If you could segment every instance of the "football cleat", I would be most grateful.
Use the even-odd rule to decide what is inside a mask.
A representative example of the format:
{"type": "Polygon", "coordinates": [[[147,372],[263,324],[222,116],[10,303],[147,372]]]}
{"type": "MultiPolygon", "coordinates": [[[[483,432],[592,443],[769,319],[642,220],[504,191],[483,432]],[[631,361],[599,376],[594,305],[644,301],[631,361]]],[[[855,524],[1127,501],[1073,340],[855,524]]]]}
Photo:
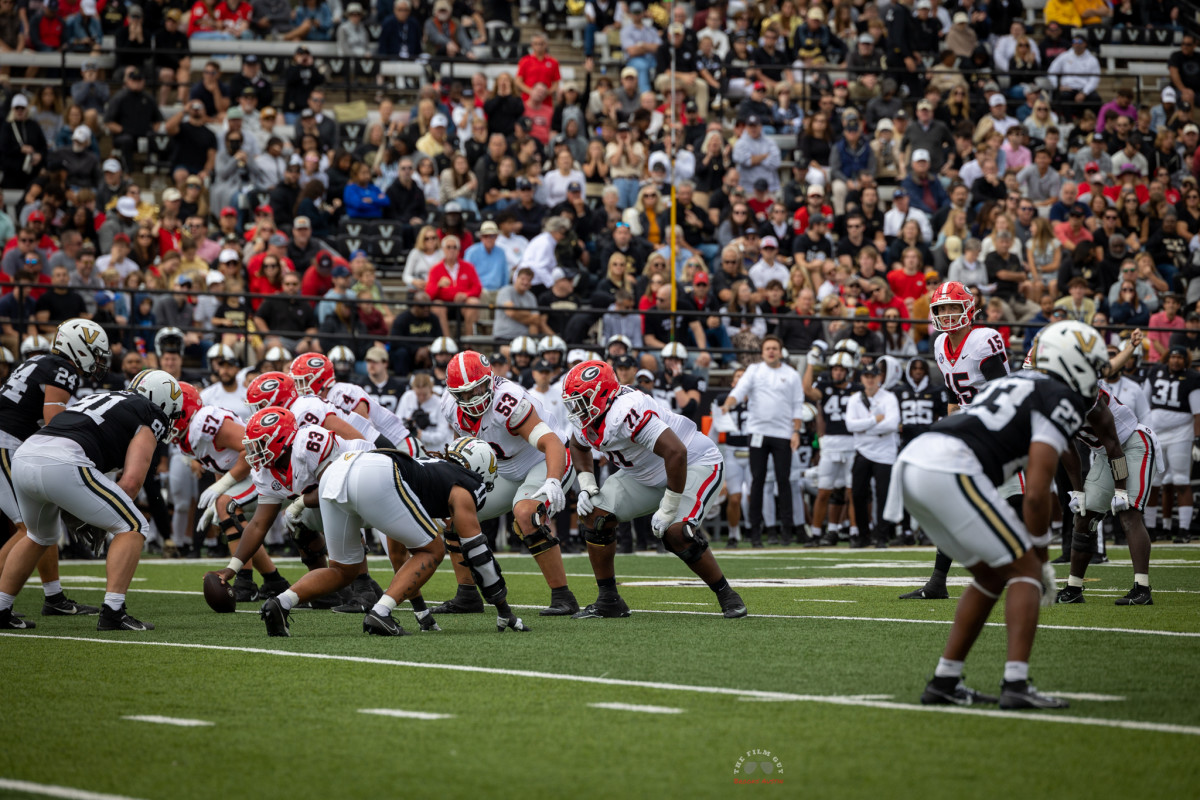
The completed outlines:
{"type": "Polygon", "coordinates": [[[154,629],[154,625],[138,620],[127,613],[126,608],[123,604],[119,611],[114,611],[107,606],[102,606],[100,610],[97,627],[97,631],[146,631],[154,629]]]}
{"type": "Polygon", "coordinates": [[[571,616],[580,610],[579,604],[571,591],[565,587],[552,590],[551,605],[539,611],[539,616],[571,616]]]}
{"type": "Polygon", "coordinates": [[[1128,594],[1115,600],[1115,605],[1125,606],[1132,605],[1153,605],[1153,600],[1150,587],[1137,584],[1135,584],[1128,594]]]}
{"type": "Polygon", "coordinates": [[[918,589],[908,593],[900,595],[898,599],[924,599],[928,600],[949,599],[948,591],[944,585],[940,587],[933,587],[927,584],[918,589]]]}
{"type": "Polygon", "coordinates": [[[1034,709],[1063,709],[1069,707],[1069,703],[1065,700],[1042,694],[1026,680],[1010,682],[1006,681],[1002,682],[1001,693],[999,700],[999,708],[1009,710],[1034,709]]]}
{"type": "Polygon", "coordinates": [[[497,628],[498,632],[502,633],[507,629],[511,629],[518,632],[527,632],[532,630],[524,624],[523,620],[510,613],[507,617],[502,615],[497,615],[497,628]]]}
{"type": "Polygon", "coordinates": [[[1052,564],[1071,564],[1071,552],[1065,549],[1064,552],[1056,558],[1051,561],[1052,564]]]}
{"type": "Polygon", "coordinates": [[[259,589],[259,598],[264,600],[279,596],[285,591],[290,588],[290,584],[285,578],[281,578],[274,580],[265,580],[259,589]]]}
{"type": "Polygon", "coordinates": [[[747,616],[748,612],[742,599],[738,593],[730,587],[727,587],[717,594],[717,598],[725,618],[739,618],[747,616]]]}
{"type": "Polygon", "coordinates": [[[278,598],[272,598],[264,602],[260,611],[260,617],[265,624],[269,637],[290,637],[289,611],[284,609],[278,598]]]}
{"type": "Polygon", "coordinates": [[[80,604],[66,597],[63,592],[46,597],[41,612],[43,616],[61,616],[96,615],[100,613],[100,608],[80,604]]]}
{"type": "Polygon", "coordinates": [[[340,590],[333,592],[327,594],[309,601],[308,606],[315,610],[329,610],[350,602],[353,598],[348,586],[340,590]]]}
{"type": "Polygon", "coordinates": [[[572,615],[573,619],[604,618],[625,618],[631,616],[631,611],[623,599],[618,596],[613,600],[599,600],[583,609],[572,615]]]}
{"type": "Polygon", "coordinates": [[[1107,563],[1109,559],[1106,553],[1094,553],[1091,558],[1089,563],[1093,565],[1107,563]]]}
{"type": "Polygon", "coordinates": [[[442,630],[433,616],[432,612],[426,612],[424,616],[417,617],[421,632],[439,632],[442,630]]]}
{"type": "Polygon", "coordinates": [[[259,598],[259,588],[251,578],[243,578],[239,575],[235,580],[232,586],[235,597],[235,601],[240,603],[247,602],[252,602],[259,598]]]}
{"type": "Polygon", "coordinates": [[[26,630],[36,628],[36,624],[19,617],[10,609],[0,610],[0,630],[26,630]]]}
{"type": "Polygon", "coordinates": [[[984,694],[965,685],[961,678],[940,678],[934,677],[927,684],[921,696],[920,701],[922,705],[947,705],[970,706],[982,704],[996,704],[999,698],[984,694]]]}
{"type": "Polygon", "coordinates": [[[368,634],[382,636],[404,636],[409,634],[389,615],[382,615],[372,610],[368,611],[363,620],[363,631],[368,634]]]}
{"type": "Polygon", "coordinates": [[[431,610],[437,614],[471,614],[484,612],[484,606],[482,598],[474,586],[466,587],[460,585],[457,595],[431,610]]]}
{"type": "Polygon", "coordinates": [[[1060,589],[1055,600],[1055,604],[1081,604],[1086,602],[1083,593],[1083,588],[1068,585],[1060,589]]]}

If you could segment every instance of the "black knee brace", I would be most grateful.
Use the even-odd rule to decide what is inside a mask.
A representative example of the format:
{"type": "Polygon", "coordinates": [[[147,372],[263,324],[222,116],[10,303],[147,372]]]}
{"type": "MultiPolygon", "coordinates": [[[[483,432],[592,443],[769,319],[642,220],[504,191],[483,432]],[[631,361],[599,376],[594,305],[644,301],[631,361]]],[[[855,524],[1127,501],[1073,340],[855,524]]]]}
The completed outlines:
{"type": "Polygon", "coordinates": [[[1084,532],[1074,529],[1071,544],[1072,550],[1084,553],[1096,553],[1099,535],[1098,530],[1098,526],[1101,520],[1098,518],[1092,520],[1088,526],[1088,530],[1084,532]]]}
{"type": "Polygon", "coordinates": [[[308,569],[314,569],[322,566],[327,552],[323,536],[319,533],[310,529],[303,528],[291,537],[298,548],[301,561],[308,569]]]}
{"type": "Polygon", "coordinates": [[[664,545],[682,560],[685,564],[690,565],[695,563],[701,559],[709,544],[703,533],[695,529],[690,525],[684,525],[683,536],[688,543],[682,550],[673,550],[664,540],[664,545]]]}
{"type": "Polygon", "coordinates": [[[448,528],[443,531],[443,536],[445,544],[445,548],[447,552],[461,555],[462,551],[461,546],[461,541],[458,535],[452,529],[448,528]]]}
{"type": "Polygon", "coordinates": [[[504,601],[507,594],[506,585],[498,563],[489,547],[483,534],[478,535],[460,543],[463,556],[463,562],[468,568],[483,598],[491,604],[504,601]]]}
{"type": "Polygon", "coordinates": [[[837,488],[833,489],[828,501],[829,505],[834,506],[841,506],[846,505],[846,494],[844,488],[837,488]]]}
{"type": "Polygon", "coordinates": [[[553,548],[560,545],[560,540],[551,533],[545,504],[540,504],[533,514],[533,519],[537,527],[533,532],[527,535],[522,530],[515,518],[513,522],[514,532],[518,535],[529,550],[531,555],[536,556],[553,548]]]}
{"type": "Polygon", "coordinates": [[[611,521],[616,521],[613,514],[601,514],[594,517],[594,528],[585,527],[581,520],[580,525],[580,534],[584,541],[590,545],[601,547],[615,543],[617,536],[616,526],[609,528],[604,527],[611,521]]]}
{"type": "Polygon", "coordinates": [[[218,522],[220,534],[225,538],[227,543],[231,545],[239,539],[243,533],[246,520],[243,509],[231,500],[227,507],[228,518],[218,522]]]}

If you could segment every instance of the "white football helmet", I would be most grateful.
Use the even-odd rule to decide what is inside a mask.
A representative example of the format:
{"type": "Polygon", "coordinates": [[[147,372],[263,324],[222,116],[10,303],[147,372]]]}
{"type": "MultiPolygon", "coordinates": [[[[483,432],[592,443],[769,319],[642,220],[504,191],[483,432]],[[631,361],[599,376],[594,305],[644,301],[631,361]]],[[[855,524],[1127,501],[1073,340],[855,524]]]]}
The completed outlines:
{"type": "Polygon", "coordinates": [[[588,360],[588,352],[581,348],[575,348],[568,352],[566,360],[568,365],[573,365],[588,360]]]}
{"type": "Polygon", "coordinates": [[[1089,325],[1075,320],[1067,320],[1046,327],[1039,333],[1033,358],[1033,368],[1059,378],[1072,390],[1088,400],[1094,400],[1098,393],[1098,379],[1108,368],[1107,349],[1102,335],[1089,325]]]}
{"type": "Polygon", "coordinates": [[[232,347],[219,343],[213,345],[207,350],[206,357],[210,366],[219,361],[226,362],[237,362],[238,358],[232,347]]]}
{"type": "Polygon", "coordinates": [[[816,369],[821,369],[825,367],[825,360],[829,347],[827,343],[823,340],[818,339],[814,341],[807,355],[807,363],[811,365],[816,369]]]}
{"type": "Polygon", "coordinates": [[[56,331],[51,352],[72,362],[85,376],[92,377],[104,376],[108,373],[111,361],[111,353],[107,334],[98,324],[90,320],[77,318],[62,322],[56,331]]]}
{"type": "Polygon", "coordinates": [[[614,334],[607,339],[605,346],[606,353],[615,344],[620,344],[624,345],[626,354],[632,351],[632,341],[626,336],[619,334],[614,334]]]}
{"type": "Polygon", "coordinates": [[[430,347],[430,355],[443,355],[441,354],[453,355],[459,352],[458,346],[454,340],[450,337],[442,336],[434,340],[430,347]]]}
{"type": "Polygon", "coordinates": [[[26,360],[32,356],[46,354],[50,353],[52,345],[46,338],[40,335],[35,335],[23,339],[20,344],[19,351],[22,360],[26,360]]]}
{"type": "Polygon", "coordinates": [[[265,361],[276,363],[285,362],[289,364],[293,360],[294,356],[287,348],[280,346],[275,346],[268,349],[264,357],[265,361]]]}
{"type": "Polygon", "coordinates": [[[2,362],[11,365],[16,363],[15,358],[11,350],[5,347],[0,347],[0,362],[2,362]]]}
{"type": "Polygon", "coordinates": [[[660,354],[663,359],[673,358],[686,361],[688,357],[687,349],[680,342],[671,342],[662,348],[660,354]]]}
{"type": "Polygon", "coordinates": [[[147,369],[138,374],[130,384],[129,389],[145,397],[165,414],[169,423],[173,423],[183,412],[183,392],[176,379],[163,370],[147,369]]]}
{"type": "Polygon", "coordinates": [[[818,411],[817,406],[810,402],[807,402],[803,404],[800,414],[801,421],[807,424],[813,422],[817,417],[818,411]]]}
{"type": "Polygon", "coordinates": [[[856,366],[860,363],[864,350],[863,346],[856,340],[850,338],[846,338],[837,342],[833,348],[834,352],[844,352],[851,355],[854,366],[856,366]]]}
{"type": "Polygon", "coordinates": [[[353,364],[356,360],[354,353],[351,349],[343,345],[338,345],[331,349],[327,356],[330,361],[335,364],[347,362],[353,364]]]}
{"type": "Polygon", "coordinates": [[[828,368],[839,367],[844,367],[848,372],[854,370],[856,366],[856,360],[849,352],[843,351],[836,351],[829,358],[827,364],[828,368]]]}
{"type": "Polygon", "coordinates": [[[538,345],[536,340],[532,336],[522,335],[513,339],[510,345],[510,355],[514,356],[519,355],[526,355],[534,359],[538,354],[538,345]]]}
{"type": "Polygon", "coordinates": [[[550,335],[541,338],[537,344],[537,355],[543,355],[548,352],[557,351],[565,357],[567,352],[567,346],[565,342],[560,336],[550,335]]]}
{"type": "Polygon", "coordinates": [[[182,353],[183,348],[184,336],[183,332],[177,327],[164,327],[156,334],[154,342],[155,353],[160,359],[165,352],[182,353]]]}
{"type": "Polygon", "coordinates": [[[473,437],[460,437],[448,446],[446,450],[447,459],[463,467],[476,473],[483,481],[488,492],[492,491],[497,470],[495,455],[490,445],[480,439],[473,437]]]}

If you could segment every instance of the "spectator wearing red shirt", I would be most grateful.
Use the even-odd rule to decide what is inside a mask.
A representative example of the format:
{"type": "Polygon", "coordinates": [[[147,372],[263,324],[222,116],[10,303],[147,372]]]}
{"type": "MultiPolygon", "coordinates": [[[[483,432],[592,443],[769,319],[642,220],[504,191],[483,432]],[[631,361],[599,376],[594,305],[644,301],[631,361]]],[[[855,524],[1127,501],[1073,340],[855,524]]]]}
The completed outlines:
{"type": "Polygon", "coordinates": [[[348,266],[344,260],[336,257],[328,251],[321,251],[313,260],[312,264],[305,272],[302,279],[301,294],[307,298],[312,297],[321,298],[333,287],[332,270],[337,263],[348,266]]]}
{"type": "MultiPolygon", "coordinates": [[[[866,304],[872,318],[883,318],[885,312],[889,309],[894,309],[898,311],[902,319],[911,317],[908,305],[894,293],[894,291],[887,281],[880,277],[871,279],[872,291],[866,304]]],[[[870,330],[877,331],[882,327],[880,322],[871,322],[868,326],[870,330]]],[[[910,327],[909,323],[902,323],[902,329],[907,331],[910,327]]],[[[925,276],[921,275],[922,282],[925,276]]]]}
{"type": "MultiPolygon", "coordinates": [[[[276,234],[271,237],[272,245],[266,252],[254,256],[251,260],[252,267],[248,265],[249,274],[248,291],[253,294],[273,295],[282,291],[282,280],[284,273],[293,271],[286,257],[279,255],[277,251],[282,249],[273,243],[283,234],[276,234]]],[[[266,298],[253,298],[249,302],[255,312],[266,298]]],[[[284,239],[284,247],[286,247],[286,239],[284,239]]]]}
{"type": "Polygon", "coordinates": [[[905,248],[901,256],[901,267],[887,272],[887,282],[893,292],[905,305],[906,309],[914,301],[925,293],[925,273],[919,248],[905,248]]]}
{"type": "Polygon", "coordinates": [[[216,6],[216,0],[199,0],[193,5],[189,14],[186,34],[190,39],[198,34],[205,34],[198,38],[226,38],[222,36],[214,36],[222,32],[221,24],[216,6]]]}
{"type": "Polygon", "coordinates": [[[516,84],[524,100],[531,94],[535,85],[542,84],[546,86],[548,94],[553,94],[561,79],[559,62],[548,54],[548,40],[544,34],[538,33],[533,36],[531,42],[531,53],[519,59],[516,75],[516,84]]]}
{"type": "Polygon", "coordinates": [[[460,259],[461,243],[457,236],[449,235],[441,241],[443,260],[431,268],[426,285],[426,290],[435,302],[456,304],[451,306],[435,305],[432,310],[441,324],[443,331],[450,331],[448,323],[451,313],[456,317],[461,314],[462,328],[460,335],[473,335],[475,323],[478,317],[479,298],[482,292],[482,285],[473,264],[460,259]]]}
{"type": "Polygon", "coordinates": [[[1145,340],[1148,346],[1147,362],[1152,363],[1165,362],[1169,346],[1170,338],[1172,334],[1168,331],[1157,331],[1156,328],[1166,328],[1180,330],[1185,328],[1184,318],[1179,313],[1182,304],[1180,296],[1174,293],[1170,293],[1163,296],[1162,303],[1162,310],[1151,315],[1149,321],[1149,329],[1145,334],[1145,340]]]}
{"type": "Polygon", "coordinates": [[[35,17],[31,25],[34,30],[34,49],[41,52],[61,50],[64,27],[63,18],[59,13],[57,4],[48,4],[43,6],[42,12],[35,17]]]}
{"type": "Polygon", "coordinates": [[[793,224],[794,233],[797,237],[806,231],[810,217],[820,215],[827,219],[834,219],[834,212],[832,207],[824,203],[824,188],[814,184],[808,187],[806,194],[806,204],[795,212],[793,224]]]}
{"type": "Polygon", "coordinates": [[[251,5],[249,0],[221,0],[216,7],[216,16],[219,21],[219,29],[233,38],[248,38],[244,35],[249,32],[251,19],[251,5]]]}
{"type": "Polygon", "coordinates": [[[532,88],[531,92],[524,100],[524,112],[523,117],[531,123],[529,134],[544,146],[548,145],[551,131],[551,123],[554,109],[550,98],[549,91],[544,84],[539,83],[532,88]]]}

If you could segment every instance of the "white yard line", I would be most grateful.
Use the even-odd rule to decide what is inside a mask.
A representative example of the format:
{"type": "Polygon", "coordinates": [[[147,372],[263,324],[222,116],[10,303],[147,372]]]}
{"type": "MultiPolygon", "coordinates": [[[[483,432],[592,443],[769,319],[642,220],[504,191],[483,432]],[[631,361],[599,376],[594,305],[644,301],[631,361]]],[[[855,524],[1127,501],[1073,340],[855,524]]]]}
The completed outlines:
{"type": "Polygon", "coordinates": [[[822,603],[845,604],[854,604],[859,601],[853,600],[825,599],[809,598],[795,598],[794,602],[809,602],[822,603]]]}
{"type": "Polygon", "coordinates": [[[5,790],[65,799],[66,800],[138,800],[128,796],[102,793],[48,784],[37,783],[26,781],[0,778],[0,790],[5,790]]]}
{"type": "Polygon", "coordinates": [[[201,720],[182,718],[178,718],[155,715],[127,715],[120,717],[125,720],[136,721],[149,723],[170,725],[180,727],[202,727],[215,726],[214,722],[201,720]]]}
{"type": "Polygon", "coordinates": [[[43,640],[88,642],[103,645],[161,647],[355,663],[416,669],[495,675],[545,681],[556,680],[576,683],[733,697],[756,697],[765,701],[773,699],[783,702],[806,702],[916,712],[953,714],[996,718],[1014,722],[1044,722],[1200,736],[1200,726],[1192,726],[1127,720],[1096,718],[1046,713],[1017,713],[986,709],[919,705],[866,699],[850,696],[825,696],[635,680],[455,664],[426,663],[376,658],[243,647],[121,639],[109,639],[0,632],[0,636],[25,641],[43,640]]]}
{"type": "Polygon", "coordinates": [[[602,709],[657,714],[680,714],[684,713],[684,709],[663,706],[641,705],[612,702],[604,702],[602,703],[588,703],[588,707],[602,709]]]}
{"type": "Polygon", "coordinates": [[[1062,692],[1058,691],[1048,690],[1045,692],[1051,696],[1073,700],[1099,702],[1124,702],[1127,698],[1123,696],[1088,693],[1062,692]]]}
{"type": "Polygon", "coordinates": [[[377,708],[373,709],[359,709],[357,713],[400,718],[433,721],[431,720],[451,719],[456,716],[452,714],[446,714],[427,712],[396,709],[377,708]]]}

